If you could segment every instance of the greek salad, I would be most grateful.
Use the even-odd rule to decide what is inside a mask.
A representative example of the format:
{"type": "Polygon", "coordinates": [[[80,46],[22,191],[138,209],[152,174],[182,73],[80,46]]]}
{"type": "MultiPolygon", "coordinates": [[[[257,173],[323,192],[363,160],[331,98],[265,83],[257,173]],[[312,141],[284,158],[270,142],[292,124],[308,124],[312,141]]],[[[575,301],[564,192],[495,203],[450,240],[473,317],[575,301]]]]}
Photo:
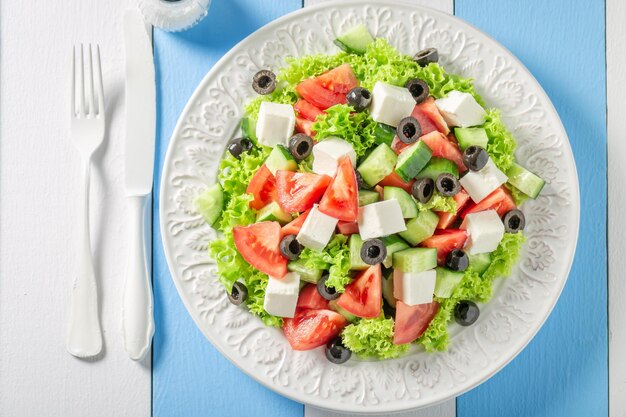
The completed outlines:
{"type": "Polygon", "coordinates": [[[448,328],[453,322],[469,327],[479,318],[480,304],[490,300],[493,279],[509,275],[524,242],[525,217],[519,207],[526,198],[537,198],[545,181],[516,162],[514,154],[516,143],[497,110],[487,108],[470,80],[447,72],[438,64],[438,50],[429,47],[412,57],[398,52],[383,38],[374,39],[363,24],[350,30],[334,41],[342,50],[333,55],[316,55],[287,59],[287,66],[275,73],[267,69],[257,72],[250,82],[257,96],[246,105],[239,138],[229,141],[215,184],[194,200],[205,221],[223,233],[210,244],[210,254],[217,264],[219,279],[233,304],[245,306],[268,325],[281,328],[293,350],[306,350],[324,346],[327,358],[334,363],[343,363],[352,356],[381,359],[402,356],[413,342],[432,352],[448,348],[448,328]]]}

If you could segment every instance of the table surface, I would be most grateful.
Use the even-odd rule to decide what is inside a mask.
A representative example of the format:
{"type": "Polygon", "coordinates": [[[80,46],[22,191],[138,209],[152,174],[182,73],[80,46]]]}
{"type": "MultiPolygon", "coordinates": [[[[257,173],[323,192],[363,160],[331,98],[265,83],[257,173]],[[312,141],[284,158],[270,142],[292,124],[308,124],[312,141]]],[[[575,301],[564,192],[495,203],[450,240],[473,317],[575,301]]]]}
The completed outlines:
{"type": "MultiPolygon", "coordinates": [[[[124,10],[136,6],[133,0],[42,2],[31,0],[3,0],[0,4],[0,222],[0,416],[270,416],[327,417],[332,415],[285,399],[245,376],[210,345],[188,315],[175,289],[163,255],[158,224],[158,199],[154,201],[153,268],[156,330],[152,357],[142,363],[131,362],[124,353],[120,328],[121,296],[126,245],[123,158],[124,127],[122,17],[124,10]],[[108,120],[108,138],[94,159],[92,186],[92,237],[101,294],[101,318],[105,341],[105,352],[94,360],[79,360],[66,354],[63,342],[70,284],[75,265],[73,227],[78,208],[79,159],[68,138],[69,75],[71,46],[81,41],[101,43],[108,120]]],[[[618,0],[596,1],[435,0],[405,0],[450,12],[473,24],[508,47],[533,73],[556,106],[568,133],[576,159],[581,190],[581,225],[578,249],[570,277],[559,302],[541,331],[521,354],[493,378],[463,396],[436,407],[409,413],[405,416],[626,416],[626,326],[624,322],[626,285],[620,272],[626,267],[618,218],[625,204],[620,177],[626,146],[620,135],[620,116],[626,109],[626,88],[621,80],[626,57],[625,5],[618,0]]],[[[214,0],[206,19],[190,31],[174,34],[155,30],[154,41],[158,98],[158,136],[155,184],[157,188],[166,147],[179,113],[202,77],[224,53],[249,33],[277,17],[321,0],[214,0]]]]}

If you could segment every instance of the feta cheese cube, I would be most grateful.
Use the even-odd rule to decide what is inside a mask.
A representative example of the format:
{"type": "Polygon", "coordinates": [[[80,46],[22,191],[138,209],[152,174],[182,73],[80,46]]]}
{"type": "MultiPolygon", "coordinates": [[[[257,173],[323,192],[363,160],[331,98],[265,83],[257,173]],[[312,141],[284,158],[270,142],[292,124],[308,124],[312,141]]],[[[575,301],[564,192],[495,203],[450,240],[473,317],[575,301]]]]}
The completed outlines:
{"type": "Polygon", "coordinates": [[[313,172],[322,175],[334,176],[336,172],[338,162],[343,156],[348,155],[350,158],[353,168],[356,164],[356,154],[351,144],[344,140],[336,137],[329,137],[319,142],[314,146],[312,151],[313,155],[313,163],[312,168],[313,172]]]}
{"type": "Polygon", "coordinates": [[[435,103],[448,125],[449,126],[468,127],[480,125],[484,123],[486,119],[486,111],[479,105],[471,94],[454,90],[449,92],[447,96],[436,100],[435,103]]]}
{"type": "Polygon", "coordinates": [[[465,218],[461,228],[467,230],[469,236],[464,247],[470,255],[492,252],[497,248],[504,235],[505,230],[502,222],[499,216],[495,210],[487,210],[469,214],[465,218]]]}
{"type": "Polygon", "coordinates": [[[282,104],[265,101],[261,103],[256,128],[256,135],[260,144],[272,147],[279,143],[288,147],[288,140],[293,134],[295,126],[295,113],[293,107],[288,104],[282,104]]]}
{"type": "Polygon", "coordinates": [[[406,226],[400,206],[396,199],[392,199],[369,204],[359,208],[358,223],[359,231],[360,235],[363,240],[390,235],[406,230],[406,226]]]}
{"type": "Polygon", "coordinates": [[[396,269],[394,271],[394,297],[401,301],[410,306],[432,302],[436,281],[436,272],[434,269],[416,273],[403,272],[396,269]]]}
{"type": "Polygon", "coordinates": [[[475,203],[478,203],[507,181],[508,179],[505,173],[499,170],[491,158],[490,158],[485,166],[480,171],[468,171],[459,181],[461,185],[467,192],[475,203]]]}
{"type": "Polygon", "coordinates": [[[376,82],[372,91],[372,101],[370,105],[370,115],[375,121],[396,127],[404,117],[410,116],[416,104],[414,99],[408,89],[401,87],[395,86],[381,82],[376,82]]]}
{"type": "Polygon", "coordinates": [[[296,238],[299,243],[306,247],[316,251],[321,251],[329,242],[335,230],[338,220],[319,211],[317,203],[311,210],[298,234],[296,238]]]}
{"type": "Polygon", "coordinates": [[[295,311],[300,289],[300,277],[298,273],[290,272],[285,275],[282,279],[279,279],[269,276],[268,284],[265,291],[264,302],[264,308],[268,314],[281,317],[293,318],[295,311]]]}

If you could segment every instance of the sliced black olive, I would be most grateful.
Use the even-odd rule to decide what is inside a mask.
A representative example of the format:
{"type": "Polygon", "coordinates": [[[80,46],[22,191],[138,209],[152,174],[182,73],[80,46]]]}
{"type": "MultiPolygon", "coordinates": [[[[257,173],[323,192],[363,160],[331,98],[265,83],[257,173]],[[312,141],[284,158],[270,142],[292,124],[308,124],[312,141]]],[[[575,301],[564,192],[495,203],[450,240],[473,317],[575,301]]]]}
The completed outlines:
{"type": "Polygon", "coordinates": [[[361,258],[363,262],[369,265],[375,265],[381,262],[386,258],[387,254],[387,250],[384,244],[381,239],[369,239],[364,242],[361,248],[360,253],[361,258]]]}
{"type": "Polygon", "coordinates": [[[335,300],[335,299],[339,298],[340,294],[334,288],[326,287],[326,283],[330,275],[324,274],[317,283],[317,288],[320,295],[325,299],[329,301],[335,300]]]}
{"type": "Polygon", "coordinates": [[[449,173],[440,173],[435,182],[435,186],[437,190],[442,195],[446,197],[452,197],[459,193],[461,189],[461,185],[455,176],[449,173]]]}
{"type": "Polygon", "coordinates": [[[436,48],[428,48],[423,50],[422,50],[415,54],[413,60],[421,66],[425,66],[431,63],[438,62],[439,57],[438,52],[436,48]]]}
{"type": "Polygon", "coordinates": [[[259,70],[253,77],[252,86],[255,91],[256,92],[261,95],[266,95],[271,93],[275,90],[276,86],[276,75],[272,71],[266,70],[259,70]]]}
{"type": "Polygon", "coordinates": [[[421,203],[425,204],[429,202],[432,197],[434,193],[435,187],[434,181],[430,178],[422,178],[416,180],[411,189],[413,197],[421,203]]]}
{"type": "Polygon", "coordinates": [[[364,110],[368,107],[371,102],[372,97],[370,91],[362,87],[355,87],[349,91],[346,97],[348,104],[352,106],[355,111],[359,112],[364,110]]]}
{"type": "Polygon", "coordinates": [[[469,266],[469,258],[463,250],[459,249],[454,249],[447,255],[446,260],[446,267],[454,271],[465,271],[469,266]]]}
{"type": "Polygon", "coordinates": [[[474,171],[479,171],[487,164],[489,160],[489,156],[486,150],[482,147],[473,145],[466,148],[463,154],[463,163],[469,170],[474,171]]]}
{"type": "Polygon", "coordinates": [[[252,148],[253,144],[249,139],[243,138],[235,138],[229,142],[227,149],[235,158],[239,159],[242,153],[248,151],[252,148]]]}
{"type": "Polygon", "coordinates": [[[296,240],[296,234],[291,234],[282,238],[280,242],[279,248],[281,253],[286,259],[293,260],[297,259],[303,250],[303,246],[296,240]]]}
{"type": "Polygon", "coordinates": [[[429,88],[428,84],[424,81],[419,79],[411,79],[404,85],[409,91],[413,97],[417,104],[422,103],[429,95],[429,88]]]}
{"type": "Polygon", "coordinates": [[[409,116],[401,120],[397,127],[396,133],[398,137],[403,143],[408,144],[413,144],[418,140],[421,135],[422,131],[421,126],[418,120],[413,117],[409,116]]]}
{"type": "Polygon", "coordinates": [[[340,364],[344,363],[350,359],[352,352],[344,346],[341,337],[338,337],[328,342],[325,349],[325,354],[328,360],[332,363],[336,364],[340,364]]]}
{"type": "Polygon", "coordinates": [[[289,143],[289,150],[293,157],[298,160],[302,160],[306,158],[311,154],[314,143],[312,138],[307,135],[302,133],[298,133],[290,138],[289,143]]]}
{"type": "Polygon", "coordinates": [[[247,288],[243,283],[236,281],[233,285],[231,292],[228,293],[228,298],[231,303],[235,305],[240,305],[245,302],[248,296],[248,292],[247,288]]]}
{"type": "Polygon", "coordinates": [[[471,325],[476,322],[479,316],[480,312],[478,306],[473,302],[468,300],[464,300],[457,303],[454,309],[454,314],[455,320],[459,325],[463,326],[467,326],[471,325]]]}
{"type": "Polygon", "coordinates": [[[355,174],[357,182],[358,188],[360,190],[364,190],[369,189],[369,188],[368,184],[364,181],[361,173],[357,170],[355,170],[355,174]]]}
{"type": "Polygon", "coordinates": [[[523,230],[525,226],[525,217],[522,211],[518,209],[513,209],[505,214],[503,218],[504,228],[505,226],[505,232],[510,233],[517,233],[523,230]]]}

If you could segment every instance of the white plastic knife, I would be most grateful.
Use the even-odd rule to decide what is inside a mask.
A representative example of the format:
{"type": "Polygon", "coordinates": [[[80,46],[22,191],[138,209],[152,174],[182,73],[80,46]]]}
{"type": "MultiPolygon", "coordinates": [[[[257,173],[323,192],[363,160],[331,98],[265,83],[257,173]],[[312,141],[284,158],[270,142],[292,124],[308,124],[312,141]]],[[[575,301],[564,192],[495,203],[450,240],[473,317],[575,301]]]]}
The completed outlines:
{"type": "Polygon", "coordinates": [[[130,242],[123,298],[122,322],[125,348],[130,358],[134,360],[141,360],[149,350],[154,331],[152,290],[151,285],[151,270],[147,255],[151,249],[151,240],[147,232],[146,208],[149,202],[153,184],[153,173],[156,133],[156,105],[155,74],[151,38],[143,18],[138,11],[127,11],[124,17],[124,36],[126,55],[126,74],[125,96],[126,118],[125,175],[126,192],[129,202],[129,219],[130,242]]]}

